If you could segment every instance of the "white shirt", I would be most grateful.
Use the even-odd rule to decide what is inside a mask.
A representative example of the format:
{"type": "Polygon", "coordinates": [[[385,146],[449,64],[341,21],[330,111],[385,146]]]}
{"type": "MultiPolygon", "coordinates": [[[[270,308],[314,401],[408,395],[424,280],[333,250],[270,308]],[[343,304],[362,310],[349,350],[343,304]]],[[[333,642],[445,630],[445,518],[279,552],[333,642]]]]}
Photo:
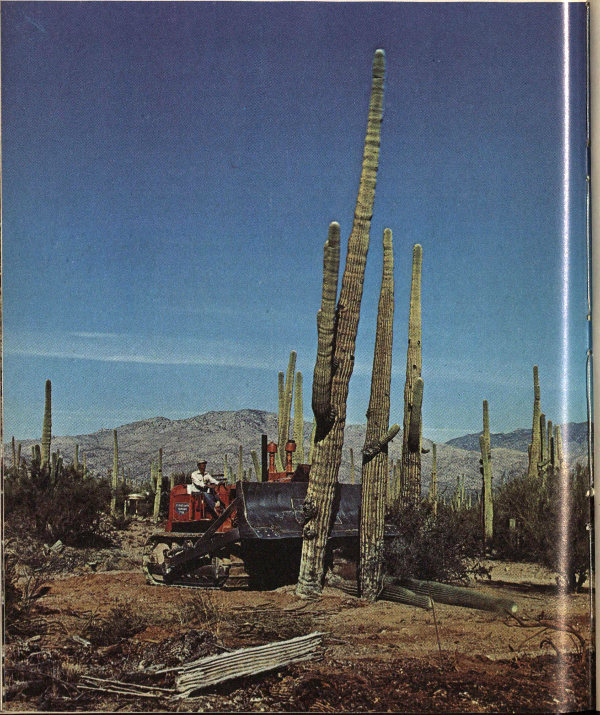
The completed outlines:
{"type": "Polygon", "coordinates": [[[213,477],[207,472],[203,474],[198,470],[191,473],[191,479],[192,483],[196,488],[201,489],[206,488],[209,484],[218,485],[219,481],[213,477]]]}

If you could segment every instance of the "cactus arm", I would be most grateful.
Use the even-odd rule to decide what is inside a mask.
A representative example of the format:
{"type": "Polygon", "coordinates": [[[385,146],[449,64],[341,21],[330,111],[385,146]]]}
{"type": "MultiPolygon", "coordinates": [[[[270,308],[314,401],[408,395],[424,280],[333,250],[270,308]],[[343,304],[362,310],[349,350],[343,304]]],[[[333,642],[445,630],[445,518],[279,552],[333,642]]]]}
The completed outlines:
{"type": "Polygon", "coordinates": [[[406,442],[409,452],[417,453],[421,454],[421,417],[423,396],[424,382],[420,377],[414,382],[414,387],[409,422],[408,433],[406,442]]]}
{"type": "Polygon", "coordinates": [[[323,268],[323,277],[321,307],[317,314],[317,329],[318,337],[317,354],[313,376],[312,399],[312,406],[318,428],[319,441],[325,435],[330,428],[333,420],[333,409],[331,401],[331,389],[334,370],[334,364],[333,357],[335,342],[336,300],[337,296],[340,255],[340,225],[336,222],[332,222],[329,227],[328,237],[324,247],[323,268]]]}

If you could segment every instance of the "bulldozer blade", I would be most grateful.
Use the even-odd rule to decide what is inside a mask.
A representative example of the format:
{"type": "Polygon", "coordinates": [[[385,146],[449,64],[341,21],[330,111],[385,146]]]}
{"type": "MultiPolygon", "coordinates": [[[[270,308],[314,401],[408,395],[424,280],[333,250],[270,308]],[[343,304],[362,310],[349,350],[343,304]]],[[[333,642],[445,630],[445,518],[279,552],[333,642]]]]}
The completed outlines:
{"type": "MultiPolygon", "coordinates": [[[[260,482],[237,482],[237,495],[241,496],[242,506],[238,510],[238,527],[241,539],[279,539],[302,538],[302,530],[305,522],[302,509],[308,486],[307,482],[260,482]]],[[[337,483],[335,490],[330,538],[357,538],[359,533],[359,515],[361,499],[361,486],[337,483]]],[[[386,536],[396,535],[386,526],[386,536]]]]}

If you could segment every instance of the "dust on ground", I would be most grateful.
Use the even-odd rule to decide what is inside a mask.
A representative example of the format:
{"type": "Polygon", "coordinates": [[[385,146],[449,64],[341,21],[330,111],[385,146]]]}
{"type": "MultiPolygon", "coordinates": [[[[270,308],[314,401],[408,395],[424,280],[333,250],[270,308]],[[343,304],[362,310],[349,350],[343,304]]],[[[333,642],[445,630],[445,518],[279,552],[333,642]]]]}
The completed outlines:
{"type": "Polygon", "coordinates": [[[148,522],[134,521],[117,536],[114,548],[84,553],[66,548],[51,552],[53,567],[40,581],[49,590],[35,602],[36,634],[22,633],[6,646],[5,711],[79,710],[166,711],[306,711],[507,712],[576,710],[590,707],[590,592],[558,596],[553,573],[533,564],[489,561],[490,578],[470,585],[481,592],[513,599],[518,605],[518,615],[529,623],[565,623],[585,640],[585,648],[576,635],[544,627],[524,628],[509,616],[436,603],[434,612],[385,601],[368,604],[328,586],[319,601],[298,600],[292,585],[269,591],[224,591],[148,586],[140,569],[143,542],[152,527],[148,522]],[[325,634],[325,652],[320,660],[301,663],[268,674],[235,680],[203,691],[198,698],[177,703],[166,698],[154,700],[91,692],[76,687],[82,673],[101,678],[138,679],[149,666],[166,668],[203,656],[305,634],[317,630],[325,634]],[[29,670],[28,681],[20,670],[24,663],[29,670]],[[39,678],[31,680],[31,672],[38,672],[39,678]]]}

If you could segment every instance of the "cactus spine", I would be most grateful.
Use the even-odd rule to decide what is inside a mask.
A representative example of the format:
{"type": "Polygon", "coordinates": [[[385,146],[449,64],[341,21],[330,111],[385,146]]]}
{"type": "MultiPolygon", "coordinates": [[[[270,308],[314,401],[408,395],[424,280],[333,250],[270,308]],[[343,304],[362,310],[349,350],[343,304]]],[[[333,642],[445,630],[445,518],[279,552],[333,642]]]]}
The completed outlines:
{"type": "Polygon", "coordinates": [[[294,426],[293,431],[296,444],[296,452],[294,453],[295,465],[304,464],[304,427],[303,404],[303,378],[302,374],[299,370],[296,374],[294,401],[294,426]]]}
{"type": "MultiPolygon", "coordinates": [[[[379,301],[372,373],[370,400],[367,412],[367,426],[363,453],[361,503],[359,581],[361,597],[372,602],[376,599],[383,585],[383,540],[388,470],[388,440],[383,443],[389,434],[390,394],[392,359],[394,296],[392,231],[385,228],[383,239],[383,269],[379,301]],[[372,448],[380,444],[381,448],[370,456],[372,448]]],[[[394,435],[400,430],[399,425],[393,425],[394,435]]]]}
{"type": "MultiPolygon", "coordinates": [[[[355,347],[374,199],[379,150],[382,114],[385,56],[383,50],[377,50],[373,62],[371,95],[360,182],[352,229],[348,243],[346,262],[339,299],[331,330],[322,330],[318,323],[318,347],[313,388],[313,406],[316,422],[316,430],[313,458],[308,487],[303,509],[305,520],[297,594],[302,597],[313,597],[321,594],[325,563],[325,551],[331,520],[334,493],[340,466],[346,417],[346,404],[350,377],[353,371],[355,347]],[[329,352],[330,361],[325,360],[326,350],[323,341],[332,340],[329,352]]],[[[333,287],[330,282],[333,276],[325,276],[321,308],[337,287],[337,278],[333,287]]],[[[336,252],[335,244],[339,241],[339,224],[331,224],[330,229],[329,250],[336,252]]]]}
{"type": "Polygon", "coordinates": [[[117,430],[113,428],[113,464],[112,477],[110,510],[113,517],[117,517],[116,500],[118,477],[118,445],[117,430]]]}
{"type": "Polygon", "coordinates": [[[493,513],[492,490],[491,449],[488,402],[484,399],[483,404],[483,433],[480,437],[480,443],[483,487],[482,491],[483,499],[482,510],[483,508],[483,524],[484,540],[487,541],[491,540],[493,536],[493,513]]]}
{"type": "Polygon", "coordinates": [[[438,501],[437,492],[437,451],[436,444],[432,442],[432,462],[431,483],[429,496],[434,516],[438,515],[437,514],[438,501]]]}
{"type": "Polygon", "coordinates": [[[162,491],[162,480],[163,476],[162,472],[163,466],[162,460],[163,456],[163,451],[160,447],[158,455],[158,467],[156,475],[156,486],[154,503],[153,514],[153,519],[156,524],[159,520],[160,516],[160,506],[162,491]]]}
{"type": "Polygon", "coordinates": [[[421,490],[421,453],[420,438],[422,430],[421,423],[420,407],[415,400],[420,395],[422,401],[422,384],[417,386],[418,381],[421,377],[422,363],[421,336],[421,293],[422,247],[417,243],[413,248],[413,257],[411,283],[406,374],[404,393],[404,407],[402,461],[402,502],[416,504],[420,498],[421,490]],[[417,435],[418,441],[414,442],[417,435]]]}
{"type": "Polygon", "coordinates": [[[42,434],[41,447],[41,466],[44,467],[49,465],[50,456],[51,436],[52,423],[51,414],[51,381],[47,378],[45,385],[45,403],[42,434]]]}
{"type": "Polygon", "coordinates": [[[538,366],[534,365],[533,369],[534,387],[534,403],[533,412],[532,435],[532,440],[529,449],[528,477],[533,478],[538,477],[538,466],[541,459],[541,445],[540,422],[541,411],[540,400],[540,388],[538,370],[538,366]]]}

